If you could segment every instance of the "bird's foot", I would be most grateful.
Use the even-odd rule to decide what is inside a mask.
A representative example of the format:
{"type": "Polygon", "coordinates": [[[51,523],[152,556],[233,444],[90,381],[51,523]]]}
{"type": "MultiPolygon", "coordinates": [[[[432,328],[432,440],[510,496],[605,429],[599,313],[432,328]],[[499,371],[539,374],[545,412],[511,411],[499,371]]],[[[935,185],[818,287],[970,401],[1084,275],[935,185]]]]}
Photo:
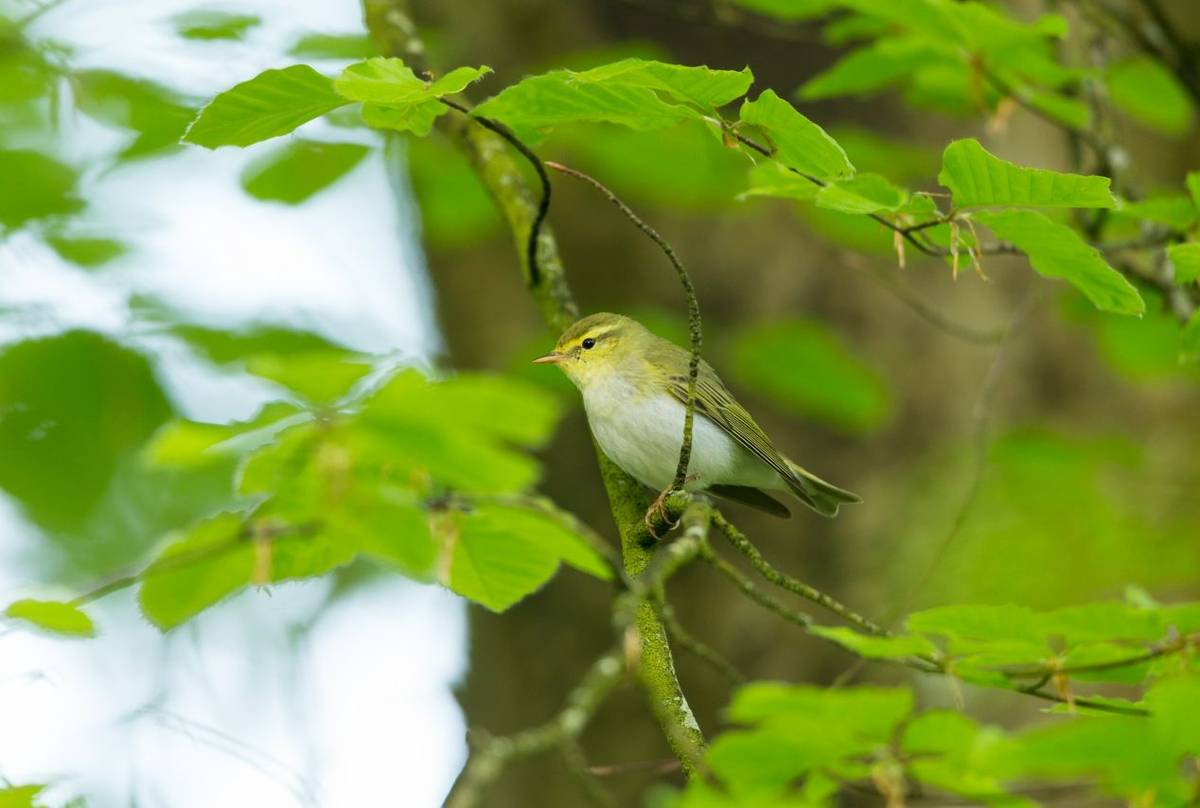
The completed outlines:
{"type": "MultiPolygon", "coordinates": [[[[671,510],[667,506],[667,499],[677,493],[685,493],[683,489],[670,486],[658,494],[644,515],[644,522],[650,543],[658,540],[678,523],[678,515],[673,515],[671,510]],[[659,532],[660,528],[664,530],[661,536],[659,532]]],[[[691,474],[685,480],[685,485],[697,479],[699,475],[691,474]]]]}

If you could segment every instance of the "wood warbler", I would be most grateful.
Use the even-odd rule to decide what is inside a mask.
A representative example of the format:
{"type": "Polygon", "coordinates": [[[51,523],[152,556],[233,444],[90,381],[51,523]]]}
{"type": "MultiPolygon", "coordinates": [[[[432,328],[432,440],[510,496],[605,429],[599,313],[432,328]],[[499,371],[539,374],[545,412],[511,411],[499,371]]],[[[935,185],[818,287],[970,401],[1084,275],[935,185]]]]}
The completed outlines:
{"type": "MultiPolygon", "coordinates": [[[[641,483],[663,493],[672,484],[680,452],[688,393],[689,351],[651,333],[632,318],[610,313],[597,313],[577,321],[562,334],[553,351],[533,362],[557,364],[581,392],[592,434],[608,457],[641,483]]],[[[697,380],[691,455],[686,491],[704,491],[747,504],[780,517],[790,517],[790,510],[763,490],[788,491],[821,515],[835,516],[841,503],[859,503],[860,498],[817,477],[786,458],[726,388],[710,365],[701,361],[697,380]]]]}

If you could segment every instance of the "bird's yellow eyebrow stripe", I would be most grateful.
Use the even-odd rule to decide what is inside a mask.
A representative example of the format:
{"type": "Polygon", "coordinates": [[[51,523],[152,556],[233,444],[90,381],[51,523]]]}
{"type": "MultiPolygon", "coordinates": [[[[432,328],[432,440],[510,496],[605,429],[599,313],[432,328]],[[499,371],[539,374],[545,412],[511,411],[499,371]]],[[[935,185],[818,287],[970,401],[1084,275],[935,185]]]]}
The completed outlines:
{"type": "Polygon", "coordinates": [[[593,332],[589,332],[582,334],[578,337],[571,340],[565,347],[573,347],[580,344],[583,340],[589,337],[598,341],[608,336],[618,329],[614,326],[601,331],[593,332]]]}

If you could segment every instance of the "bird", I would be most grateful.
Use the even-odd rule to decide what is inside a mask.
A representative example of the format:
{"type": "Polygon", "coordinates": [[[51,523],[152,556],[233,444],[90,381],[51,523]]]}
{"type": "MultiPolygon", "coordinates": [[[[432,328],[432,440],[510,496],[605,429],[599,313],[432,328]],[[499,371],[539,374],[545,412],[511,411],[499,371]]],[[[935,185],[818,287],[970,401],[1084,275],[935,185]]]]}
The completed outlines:
{"type": "MultiPolygon", "coordinates": [[[[662,492],[654,504],[660,509],[673,484],[682,442],[688,396],[690,351],[654,334],[633,318],[603,311],[584,317],[565,329],[551,352],[532,361],[537,364],[556,364],[581,393],[590,429],[601,449],[618,466],[644,486],[662,492]]],[[[745,504],[785,519],[791,515],[789,508],[768,492],[788,492],[821,516],[834,517],[842,504],[861,502],[860,497],[809,472],[783,455],[743,406],[739,404],[707,361],[700,361],[696,385],[691,455],[684,489],[691,493],[704,492],[745,504]]]]}

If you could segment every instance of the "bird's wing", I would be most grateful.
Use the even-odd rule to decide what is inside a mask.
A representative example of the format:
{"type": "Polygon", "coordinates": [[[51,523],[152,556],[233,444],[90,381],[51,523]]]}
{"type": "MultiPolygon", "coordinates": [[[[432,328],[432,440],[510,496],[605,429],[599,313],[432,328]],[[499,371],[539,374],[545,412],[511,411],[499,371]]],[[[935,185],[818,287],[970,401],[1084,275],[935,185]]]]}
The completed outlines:
{"type": "MultiPolygon", "coordinates": [[[[819,513],[828,516],[836,515],[842,502],[855,503],[861,501],[857,495],[833,485],[791,462],[775,448],[765,433],[726,388],[711,366],[702,360],[697,378],[695,411],[707,417],[746,448],[778,472],[789,488],[799,499],[819,513]]],[[[690,354],[677,346],[666,342],[680,355],[662,365],[673,369],[682,367],[682,373],[672,372],[667,382],[673,396],[686,405],[688,398],[687,362],[690,354]]]]}
{"type": "MultiPolygon", "coordinates": [[[[788,482],[795,476],[791,466],[745,409],[734,399],[710,365],[702,360],[697,378],[695,411],[707,417],[742,445],[777,471],[788,482]]],[[[688,398],[687,352],[677,348],[684,355],[683,374],[672,373],[668,381],[671,394],[686,405],[688,398]]]]}

